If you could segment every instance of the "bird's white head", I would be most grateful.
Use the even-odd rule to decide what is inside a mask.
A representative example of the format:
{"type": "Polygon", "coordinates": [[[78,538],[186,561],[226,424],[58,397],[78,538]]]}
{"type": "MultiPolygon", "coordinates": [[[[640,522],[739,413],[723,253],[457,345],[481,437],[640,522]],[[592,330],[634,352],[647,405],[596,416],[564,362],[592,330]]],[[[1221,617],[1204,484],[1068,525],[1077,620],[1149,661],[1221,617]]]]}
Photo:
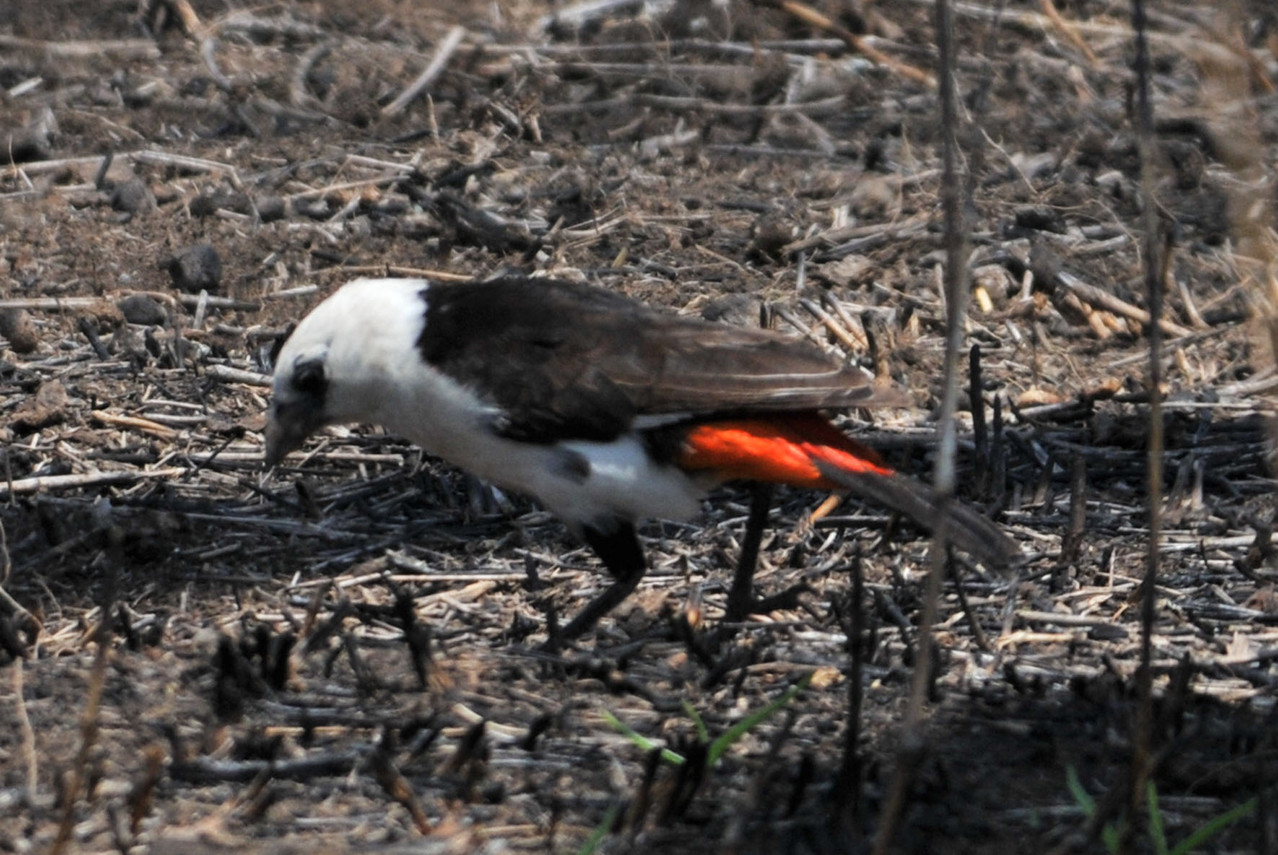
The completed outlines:
{"type": "Polygon", "coordinates": [[[417,279],[358,279],[344,286],[309,313],[298,325],[277,356],[273,384],[273,398],[265,431],[265,462],[268,469],[301,445],[312,432],[326,425],[353,421],[383,423],[380,410],[413,356],[424,323],[425,295],[429,282],[417,279]]]}

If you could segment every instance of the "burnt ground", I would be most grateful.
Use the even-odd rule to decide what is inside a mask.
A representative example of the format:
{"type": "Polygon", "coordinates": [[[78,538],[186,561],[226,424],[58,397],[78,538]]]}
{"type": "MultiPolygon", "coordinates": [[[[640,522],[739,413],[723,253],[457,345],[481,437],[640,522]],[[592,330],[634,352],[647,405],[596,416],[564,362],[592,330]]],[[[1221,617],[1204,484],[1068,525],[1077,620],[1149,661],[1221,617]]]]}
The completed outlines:
{"type": "MultiPolygon", "coordinates": [[[[802,597],[713,645],[749,496],[725,489],[693,526],[654,522],[642,529],[654,569],[633,600],[560,657],[536,653],[550,615],[569,615],[603,583],[594,559],[525,498],[498,494],[397,440],[369,429],[333,429],[270,476],[259,467],[269,353],[294,319],[356,274],[484,277],[509,269],[588,280],[677,311],[778,326],[889,375],[913,396],[913,409],[849,416],[844,424],[907,472],[930,473],[942,364],[939,117],[929,3],[824,5],[834,30],[796,4],[664,2],[562,7],[528,3],[299,2],[275,5],[8,0],[0,9],[0,140],[7,142],[0,177],[0,421],[4,596],[0,610],[0,850],[573,852],[620,806],[606,851],[860,852],[879,827],[901,737],[928,549],[924,534],[855,501],[804,527],[822,497],[793,491],[779,497],[762,553],[762,593],[805,585],[802,597]],[[702,775],[693,709],[713,736],[810,676],[812,683],[702,775]],[[683,772],[661,765],[606,722],[607,713],[691,757],[683,772]],[[420,94],[393,105],[436,56],[441,68],[420,94]],[[860,714],[849,716],[850,674],[864,691],[860,714]],[[866,581],[861,608],[850,597],[856,572],[866,581]]],[[[1135,592],[1148,554],[1146,349],[1137,145],[1130,119],[1133,45],[1124,4],[963,3],[957,11],[975,287],[966,330],[981,354],[980,406],[962,406],[961,495],[999,518],[1029,558],[1017,586],[959,563],[943,588],[926,740],[894,844],[900,852],[1104,851],[1066,775],[1115,812],[1132,751],[1139,636],[1135,592]]],[[[1278,852],[1274,702],[1278,629],[1269,420],[1278,384],[1256,314],[1265,304],[1278,133],[1278,23],[1267,1],[1212,4],[1150,3],[1158,221],[1168,241],[1164,530],[1153,647],[1159,811],[1173,843],[1250,798],[1259,808],[1201,851],[1278,852]]]]}

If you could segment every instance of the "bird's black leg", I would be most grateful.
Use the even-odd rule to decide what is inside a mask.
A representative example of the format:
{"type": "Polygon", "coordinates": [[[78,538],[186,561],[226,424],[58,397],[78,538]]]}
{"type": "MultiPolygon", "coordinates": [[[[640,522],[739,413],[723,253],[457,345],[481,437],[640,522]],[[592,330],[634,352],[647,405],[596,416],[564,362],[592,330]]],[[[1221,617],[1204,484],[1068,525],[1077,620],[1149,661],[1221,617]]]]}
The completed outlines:
{"type": "Polygon", "coordinates": [[[752,484],[751,503],[738,562],[732,586],[728,595],[724,619],[729,622],[738,622],[746,619],[754,610],[753,579],[757,564],[761,542],[773,495],[773,485],[766,483],[752,484]]]}
{"type": "Polygon", "coordinates": [[[620,522],[606,532],[587,526],[582,530],[582,537],[600,558],[614,579],[613,583],[585,606],[558,634],[558,638],[549,640],[546,646],[554,649],[559,641],[572,640],[592,628],[597,621],[621,603],[637,586],[646,571],[646,561],[632,523],[620,522]]]}

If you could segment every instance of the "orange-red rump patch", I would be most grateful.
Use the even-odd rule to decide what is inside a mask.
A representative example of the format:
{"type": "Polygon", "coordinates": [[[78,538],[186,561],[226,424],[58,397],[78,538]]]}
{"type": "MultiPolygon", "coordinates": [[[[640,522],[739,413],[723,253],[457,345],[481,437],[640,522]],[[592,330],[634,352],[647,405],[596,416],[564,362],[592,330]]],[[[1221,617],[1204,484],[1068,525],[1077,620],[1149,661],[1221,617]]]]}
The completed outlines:
{"type": "Polygon", "coordinates": [[[817,463],[823,462],[853,473],[873,473],[885,476],[894,474],[875,451],[848,437],[817,413],[747,418],[702,423],[691,428],[685,438],[679,465],[689,471],[713,471],[728,480],[744,479],[831,490],[839,488],[820,474],[817,463]]]}

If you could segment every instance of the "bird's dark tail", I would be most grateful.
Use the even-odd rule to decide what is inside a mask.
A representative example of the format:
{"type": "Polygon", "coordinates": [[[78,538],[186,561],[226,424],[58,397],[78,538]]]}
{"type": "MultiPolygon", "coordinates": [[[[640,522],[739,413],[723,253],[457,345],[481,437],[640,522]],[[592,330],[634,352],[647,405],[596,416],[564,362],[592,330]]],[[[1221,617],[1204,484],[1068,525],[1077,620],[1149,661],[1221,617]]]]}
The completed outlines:
{"type": "Polygon", "coordinates": [[[1021,557],[1018,548],[999,526],[977,511],[955,499],[944,502],[928,484],[899,474],[888,466],[876,452],[844,434],[816,412],[702,422],[690,428],[684,439],[678,465],[689,471],[711,471],[725,479],[743,479],[828,490],[845,490],[901,513],[930,531],[935,531],[942,517],[948,519],[949,541],[993,569],[1006,570],[1014,568],[1021,557]]]}

